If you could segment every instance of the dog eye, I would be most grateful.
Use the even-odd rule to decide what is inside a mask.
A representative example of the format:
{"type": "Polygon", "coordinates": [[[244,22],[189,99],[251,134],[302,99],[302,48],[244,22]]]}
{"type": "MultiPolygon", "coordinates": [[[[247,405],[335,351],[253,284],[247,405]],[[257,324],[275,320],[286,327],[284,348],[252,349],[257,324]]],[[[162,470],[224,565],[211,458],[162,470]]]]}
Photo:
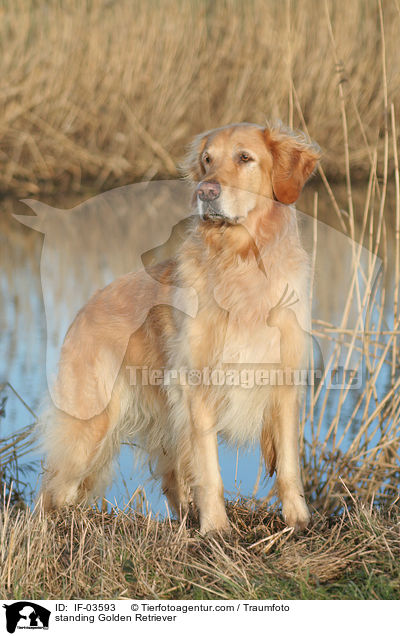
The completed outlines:
{"type": "Polygon", "coordinates": [[[202,157],[203,163],[208,164],[209,164],[211,160],[209,154],[206,152],[204,152],[202,157]]]}
{"type": "Polygon", "coordinates": [[[251,156],[246,152],[241,152],[239,155],[239,161],[244,163],[252,160],[251,156]]]}

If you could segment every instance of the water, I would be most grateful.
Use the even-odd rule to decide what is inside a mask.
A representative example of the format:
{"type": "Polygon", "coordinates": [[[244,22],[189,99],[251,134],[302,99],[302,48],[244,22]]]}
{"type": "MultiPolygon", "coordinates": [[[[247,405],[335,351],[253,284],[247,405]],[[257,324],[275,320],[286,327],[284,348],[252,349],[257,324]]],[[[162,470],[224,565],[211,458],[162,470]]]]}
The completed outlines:
{"type": "MultiPolygon", "coordinates": [[[[35,206],[35,210],[40,216],[33,223],[39,231],[26,227],[11,215],[33,213],[24,203],[8,199],[3,200],[0,207],[0,383],[9,382],[32,410],[38,413],[41,401],[48,391],[48,381],[54,374],[63,337],[75,313],[96,289],[108,283],[120,274],[142,268],[142,253],[161,261],[174,247],[177,238],[170,235],[172,227],[187,215],[188,188],[180,182],[162,182],[119,189],[95,198],[90,198],[71,212],[60,212],[35,206]]],[[[316,227],[318,237],[315,264],[316,277],[313,300],[314,328],[325,322],[338,326],[342,316],[352,271],[352,257],[355,247],[341,234],[330,201],[321,189],[318,193],[318,228],[312,219],[315,191],[311,186],[298,203],[300,222],[304,242],[309,252],[313,252],[316,227]]],[[[151,509],[164,515],[166,508],[164,497],[159,494],[159,486],[148,481],[148,471],[135,468],[129,447],[122,447],[115,481],[106,495],[109,501],[124,505],[137,487],[144,486],[151,509]]],[[[227,497],[252,494],[260,463],[258,448],[236,450],[222,445],[220,449],[221,468],[227,497]]],[[[34,417],[9,387],[4,387],[1,395],[7,396],[6,417],[0,421],[0,436],[4,438],[31,423],[34,417]]],[[[20,459],[20,465],[31,469],[19,476],[26,482],[25,495],[29,500],[38,490],[41,458],[39,450],[33,450],[20,459]]],[[[374,306],[384,288],[388,300],[393,294],[394,277],[392,256],[394,251],[393,238],[388,231],[387,251],[389,255],[389,263],[385,277],[377,280],[376,297],[370,307],[374,321],[374,306]]],[[[339,391],[330,392],[321,432],[322,439],[337,409],[339,391]]],[[[374,282],[379,271],[380,261],[371,264],[371,254],[364,248],[360,253],[361,270],[372,272],[370,281],[374,282]]],[[[65,209],[77,205],[78,200],[64,196],[48,202],[52,208],[65,209]]],[[[342,413],[344,424],[363,386],[351,391],[342,413]]],[[[356,299],[350,305],[346,328],[355,328],[359,314],[356,299]]],[[[323,357],[326,362],[334,349],[328,339],[316,337],[323,357]]],[[[364,184],[355,189],[356,209],[361,210],[366,188],[364,184]]],[[[272,481],[261,480],[256,495],[263,498],[270,490],[272,481]]],[[[390,377],[389,371],[383,371],[377,389],[384,391],[390,377]]],[[[392,308],[388,302],[384,315],[388,329],[393,322],[392,308]]],[[[355,352],[349,364],[355,368],[360,362],[360,354],[355,352]]],[[[357,278],[361,294],[366,289],[362,276],[359,272],[357,278]]],[[[336,189],[339,199],[345,201],[343,190],[339,185],[336,189]]],[[[345,363],[346,351],[344,346],[339,363],[345,363]]],[[[305,435],[309,442],[310,435],[306,428],[305,435]]]]}

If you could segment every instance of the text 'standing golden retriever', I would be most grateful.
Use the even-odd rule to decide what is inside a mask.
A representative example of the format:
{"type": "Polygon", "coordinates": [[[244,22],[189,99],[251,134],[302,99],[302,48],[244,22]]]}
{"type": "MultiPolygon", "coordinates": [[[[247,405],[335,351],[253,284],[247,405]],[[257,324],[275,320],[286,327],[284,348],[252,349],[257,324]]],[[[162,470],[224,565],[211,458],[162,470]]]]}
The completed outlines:
{"type": "Polygon", "coordinates": [[[198,511],[201,533],[229,529],[218,459],[217,434],[236,445],[259,439],[266,466],[271,476],[276,469],[278,491],[286,524],[301,529],[310,522],[300,474],[298,435],[300,389],[295,382],[264,382],[271,370],[285,369],[286,379],[307,364],[305,346],[309,317],[309,261],[299,239],[294,203],[319,159],[318,148],[283,127],[263,127],[250,124],[239,124],[208,131],[195,139],[184,164],[185,174],[194,184],[193,204],[196,214],[174,259],[154,266],[152,274],[160,284],[153,286],[136,274],[126,274],[95,294],[78,314],[68,332],[63,345],[56,388],[56,405],[42,422],[46,461],[42,492],[46,509],[88,501],[103,493],[112,476],[113,461],[123,440],[133,441],[146,452],[171,507],[180,515],[185,513],[191,500],[198,511]],[[181,369],[226,372],[221,381],[181,382],[175,371],[181,369]],[[176,309],[173,296],[184,288],[196,291],[198,307],[194,317],[176,309]],[[132,369],[170,370],[169,382],[145,382],[139,373],[132,383],[132,369]],[[233,370],[256,369],[262,381],[243,387],[233,370]],[[153,307],[137,329],[137,311],[146,306],[153,307]]]}

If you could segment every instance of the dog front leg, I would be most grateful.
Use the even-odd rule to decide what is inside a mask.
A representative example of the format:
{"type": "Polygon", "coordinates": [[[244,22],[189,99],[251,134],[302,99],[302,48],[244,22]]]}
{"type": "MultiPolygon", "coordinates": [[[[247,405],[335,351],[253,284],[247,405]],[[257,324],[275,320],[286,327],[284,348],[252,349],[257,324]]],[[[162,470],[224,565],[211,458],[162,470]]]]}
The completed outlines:
{"type": "Polygon", "coordinates": [[[200,533],[205,534],[210,532],[229,531],[229,521],[225,510],[223,482],[221,477],[218,456],[218,446],[214,412],[206,403],[205,397],[200,390],[193,389],[190,402],[192,436],[194,495],[195,503],[198,508],[200,517],[200,533]]]}
{"type": "Polygon", "coordinates": [[[276,464],[278,492],[282,503],[282,511],[286,524],[298,530],[303,529],[309,524],[310,516],[305,500],[304,491],[301,477],[298,441],[299,399],[297,387],[285,387],[279,390],[278,405],[278,417],[274,424],[275,428],[274,435],[276,447],[276,464]]]}

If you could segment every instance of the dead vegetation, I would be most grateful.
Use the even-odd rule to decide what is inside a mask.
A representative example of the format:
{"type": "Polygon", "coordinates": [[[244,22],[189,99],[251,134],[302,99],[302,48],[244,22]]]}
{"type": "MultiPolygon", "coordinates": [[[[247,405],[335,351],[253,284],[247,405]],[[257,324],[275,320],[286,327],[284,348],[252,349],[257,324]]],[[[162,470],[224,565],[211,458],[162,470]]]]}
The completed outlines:
{"type": "Polygon", "coordinates": [[[16,512],[4,504],[0,525],[1,538],[0,592],[1,598],[62,599],[72,598],[101,599],[133,598],[138,599],[219,599],[240,598],[244,599],[341,598],[398,598],[400,591],[400,522],[398,505],[394,505],[383,513],[357,504],[350,513],[346,508],[337,518],[314,513],[311,529],[296,537],[275,512],[253,501],[236,501],[227,505],[232,527],[231,537],[202,538],[194,527],[168,520],[160,521],[128,508],[105,513],[75,509],[67,514],[43,517],[41,513],[32,514],[30,510],[16,512]]]}
{"type": "Polygon", "coordinates": [[[19,195],[78,190],[91,179],[96,190],[157,175],[175,176],[177,163],[192,136],[209,128],[237,121],[263,122],[277,118],[292,126],[303,128],[302,113],[310,134],[322,147],[324,166],[331,176],[345,176],[345,160],[342,129],[338,117],[344,95],[348,103],[347,130],[351,143],[348,149],[354,175],[367,176],[375,149],[383,149],[385,117],[382,107],[382,90],[386,81],[388,103],[400,104],[400,71],[398,63],[399,3],[382,0],[387,74],[385,79],[380,61],[383,47],[379,1],[318,0],[274,2],[224,0],[218,3],[175,0],[156,2],[93,0],[89,2],[51,0],[44,4],[22,0],[2,0],[0,10],[0,191],[19,195]]]}

